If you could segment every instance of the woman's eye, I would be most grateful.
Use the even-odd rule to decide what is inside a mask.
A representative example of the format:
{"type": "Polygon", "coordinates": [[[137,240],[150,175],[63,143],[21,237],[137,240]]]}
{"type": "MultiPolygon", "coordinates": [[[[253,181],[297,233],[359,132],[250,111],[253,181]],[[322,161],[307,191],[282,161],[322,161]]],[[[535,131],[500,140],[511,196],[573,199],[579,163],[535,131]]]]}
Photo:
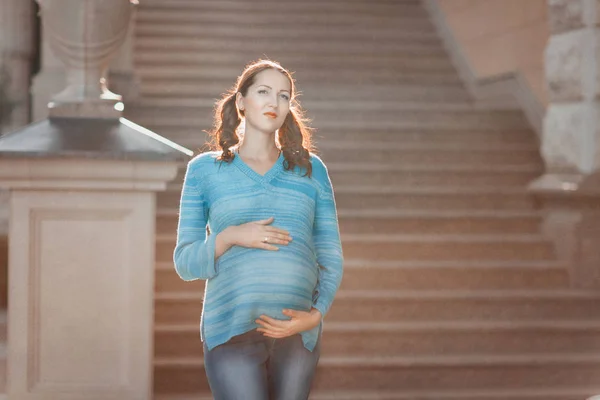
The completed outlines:
{"type": "Polygon", "coordinates": [[[264,89],[261,89],[257,92],[260,94],[266,94],[267,92],[268,91],[264,89]]]}
{"type": "Polygon", "coordinates": [[[282,94],[281,97],[287,101],[289,101],[290,98],[289,97],[287,94],[282,94]]]}

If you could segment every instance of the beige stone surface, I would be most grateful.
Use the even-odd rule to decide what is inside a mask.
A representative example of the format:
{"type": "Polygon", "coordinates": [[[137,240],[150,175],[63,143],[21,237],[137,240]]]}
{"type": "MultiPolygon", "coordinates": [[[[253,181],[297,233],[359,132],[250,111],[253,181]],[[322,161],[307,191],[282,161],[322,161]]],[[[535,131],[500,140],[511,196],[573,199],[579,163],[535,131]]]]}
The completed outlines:
{"type": "Polygon", "coordinates": [[[483,79],[508,73],[527,70],[526,80],[539,101],[545,105],[548,101],[543,70],[545,49],[549,36],[549,28],[546,0],[514,0],[492,1],[470,0],[438,0],[438,4],[444,13],[446,20],[476,76],[483,79]]]}
{"type": "Polygon", "coordinates": [[[584,109],[577,104],[551,104],[548,109],[544,121],[544,133],[542,145],[542,154],[546,163],[547,168],[555,172],[572,172],[579,171],[586,166],[584,164],[584,155],[587,150],[585,141],[581,139],[584,132],[587,117],[584,109]]]}
{"type": "Polygon", "coordinates": [[[548,85],[550,100],[555,101],[580,100],[584,98],[584,92],[583,81],[585,53],[586,49],[585,42],[585,35],[584,31],[580,30],[557,35],[551,36],[546,52],[546,74],[548,85]]]}
{"type": "MultiPolygon", "coordinates": [[[[595,51],[594,49],[595,57],[595,93],[594,98],[600,100],[600,29],[596,29],[595,36],[595,51]]],[[[598,7],[600,11],[600,4],[598,7]]]]}
{"type": "Polygon", "coordinates": [[[531,89],[538,100],[541,99],[547,99],[549,95],[548,94],[548,89],[546,80],[540,79],[538,78],[545,75],[545,69],[543,65],[537,66],[533,65],[531,66],[525,67],[522,71],[524,77],[528,85],[531,89]]]}
{"type": "Polygon", "coordinates": [[[592,168],[596,171],[600,171],[600,101],[595,103],[594,111],[595,117],[594,140],[593,144],[595,151],[593,152],[594,156],[593,160],[594,160],[592,168]]]}
{"type": "Polygon", "coordinates": [[[8,398],[29,400],[88,399],[98,400],[151,399],[155,226],[155,191],[164,189],[167,181],[173,179],[177,170],[177,163],[125,162],[90,160],[5,160],[0,160],[0,186],[12,188],[10,193],[9,260],[8,398]]]}
{"type": "Polygon", "coordinates": [[[584,26],[584,4],[585,0],[548,0],[550,28],[553,34],[565,32],[572,30],[578,29],[584,26]]]}
{"type": "Polygon", "coordinates": [[[21,191],[13,193],[11,201],[11,242],[9,264],[9,360],[8,364],[9,398],[30,399],[149,399],[152,333],[153,247],[153,199],[150,193],[51,192],[21,191]]]}

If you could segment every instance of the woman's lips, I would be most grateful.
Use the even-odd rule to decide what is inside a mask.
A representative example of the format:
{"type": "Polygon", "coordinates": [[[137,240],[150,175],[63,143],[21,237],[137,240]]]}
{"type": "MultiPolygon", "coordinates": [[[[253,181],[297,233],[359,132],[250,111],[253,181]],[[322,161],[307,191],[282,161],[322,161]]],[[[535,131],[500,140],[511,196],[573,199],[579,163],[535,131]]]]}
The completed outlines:
{"type": "Polygon", "coordinates": [[[266,112],[268,113],[264,113],[264,115],[272,119],[276,119],[277,118],[277,114],[270,112],[266,112]]]}

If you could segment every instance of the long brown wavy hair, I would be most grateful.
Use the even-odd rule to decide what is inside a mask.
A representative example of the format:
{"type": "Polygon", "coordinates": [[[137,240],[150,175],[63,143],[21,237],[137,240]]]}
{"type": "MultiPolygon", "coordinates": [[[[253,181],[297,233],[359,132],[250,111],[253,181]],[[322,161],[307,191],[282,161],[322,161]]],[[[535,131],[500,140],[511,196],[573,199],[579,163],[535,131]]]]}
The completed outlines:
{"type": "Polygon", "coordinates": [[[277,139],[285,159],[284,165],[286,170],[292,170],[296,165],[306,170],[305,176],[311,176],[312,170],[309,152],[314,151],[312,140],[312,129],[308,125],[308,121],[305,117],[305,113],[296,97],[295,83],[291,73],[286,70],[277,62],[261,59],[246,66],[243,72],[238,78],[235,86],[226,93],[216,104],[213,129],[209,133],[212,139],[211,146],[213,150],[223,150],[218,160],[227,162],[231,162],[235,156],[231,150],[232,147],[238,144],[240,139],[237,131],[244,113],[236,107],[236,95],[239,91],[242,96],[246,96],[248,89],[254,82],[257,74],[268,69],[274,69],[285,75],[289,79],[291,86],[290,106],[289,111],[282,125],[278,130],[277,139]]]}

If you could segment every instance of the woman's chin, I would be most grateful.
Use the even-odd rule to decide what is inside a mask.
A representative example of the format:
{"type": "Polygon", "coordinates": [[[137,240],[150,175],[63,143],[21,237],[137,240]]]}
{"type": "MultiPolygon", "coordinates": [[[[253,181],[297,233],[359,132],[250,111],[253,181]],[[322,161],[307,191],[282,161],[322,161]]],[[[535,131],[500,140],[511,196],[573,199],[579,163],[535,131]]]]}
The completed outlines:
{"type": "Polygon", "coordinates": [[[247,125],[245,130],[247,131],[249,127],[253,131],[257,131],[269,136],[274,135],[277,130],[280,129],[283,124],[278,121],[272,120],[262,121],[258,124],[247,125]]]}

